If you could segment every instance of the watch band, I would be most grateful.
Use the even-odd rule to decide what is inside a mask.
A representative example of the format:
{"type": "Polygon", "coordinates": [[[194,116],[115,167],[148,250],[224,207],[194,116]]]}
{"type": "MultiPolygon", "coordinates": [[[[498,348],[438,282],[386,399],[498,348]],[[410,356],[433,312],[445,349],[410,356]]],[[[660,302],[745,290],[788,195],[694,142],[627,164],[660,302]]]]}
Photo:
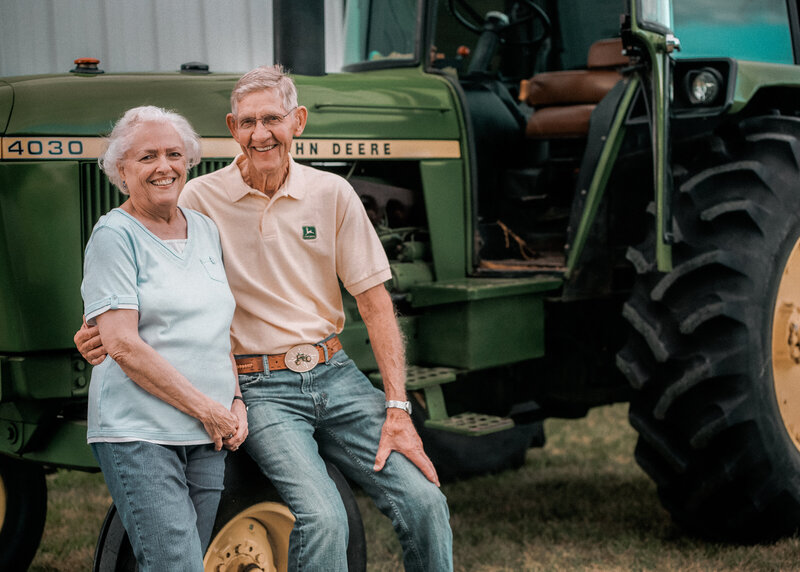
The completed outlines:
{"type": "Polygon", "coordinates": [[[411,402],[409,401],[387,400],[385,404],[385,409],[391,408],[395,408],[400,409],[406,411],[411,416],[412,409],[411,402]]]}

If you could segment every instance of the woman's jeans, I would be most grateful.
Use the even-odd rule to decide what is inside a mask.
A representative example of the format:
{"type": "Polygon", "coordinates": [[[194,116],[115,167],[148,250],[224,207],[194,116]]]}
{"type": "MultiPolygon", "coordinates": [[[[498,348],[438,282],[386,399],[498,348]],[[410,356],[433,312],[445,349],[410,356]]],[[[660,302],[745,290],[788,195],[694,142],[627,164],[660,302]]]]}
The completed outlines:
{"type": "Polygon", "coordinates": [[[223,486],[225,463],[225,451],[215,451],[213,445],[169,446],[139,441],[121,443],[101,442],[91,444],[91,448],[101,467],[106,483],[128,536],[141,571],[196,572],[203,570],[203,556],[209,542],[223,486]]]}
{"type": "Polygon", "coordinates": [[[274,484],[297,519],[290,538],[289,570],[332,572],[347,570],[346,553],[348,530],[346,512],[335,485],[326,472],[323,457],[331,462],[372,497],[379,509],[390,518],[402,545],[406,571],[446,572],[452,569],[452,537],[446,500],[438,488],[426,479],[420,470],[401,454],[393,452],[380,473],[373,469],[385,413],[385,394],[374,387],[342,350],[307,373],[297,373],[287,370],[239,375],[240,386],[248,409],[249,435],[243,446],[274,484]]]}

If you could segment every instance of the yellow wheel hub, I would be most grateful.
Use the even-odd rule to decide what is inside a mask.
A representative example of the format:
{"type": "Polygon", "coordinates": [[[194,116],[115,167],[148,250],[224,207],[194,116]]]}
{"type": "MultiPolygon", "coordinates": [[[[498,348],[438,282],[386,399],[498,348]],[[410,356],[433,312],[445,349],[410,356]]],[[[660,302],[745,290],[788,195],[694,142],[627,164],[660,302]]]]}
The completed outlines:
{"type": "Polygon", "coordinates": [[[285,505],[271,502],[255,504],[232,518],[217,534],[212,540],[204,558],[204,572],[239,572],[252,571],[283,572],[287,570],[289,537],[294,524],[294,517],[285,505]]]}
{"type": "Polygon", "coordinates": [[[798,450],[800,450],[800,240],[797,241],[786,263],[778,290],[773,317],[772,338],[772,359],[775,390],[782,419],[788,433],[798,450]]]}

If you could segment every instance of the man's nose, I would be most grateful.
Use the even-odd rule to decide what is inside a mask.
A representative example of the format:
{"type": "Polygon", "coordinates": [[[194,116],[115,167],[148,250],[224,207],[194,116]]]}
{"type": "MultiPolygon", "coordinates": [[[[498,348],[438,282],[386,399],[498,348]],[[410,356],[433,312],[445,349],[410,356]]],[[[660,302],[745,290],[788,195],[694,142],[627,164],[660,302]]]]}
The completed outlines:
{"type": "Polygon", "coordinates": [[[271,128],[267,126],[265,122],[258,120],[260,121],[256,121],[255,130],[254,128],[253,136],[257,138],[268,138],[271,134],[271,128]]]}

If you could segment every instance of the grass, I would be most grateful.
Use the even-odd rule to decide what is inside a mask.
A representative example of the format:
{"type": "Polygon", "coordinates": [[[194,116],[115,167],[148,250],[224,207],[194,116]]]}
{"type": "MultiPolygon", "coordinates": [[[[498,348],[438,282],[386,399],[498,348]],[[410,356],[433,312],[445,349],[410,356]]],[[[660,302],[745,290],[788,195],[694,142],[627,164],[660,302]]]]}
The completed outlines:
{"type": "MultiPolygon", "coordinates": [[[[545,424],[548,442],[544,449],[531,449],[521,470],[442,485],[450,505],[456,571],[468,572],[572,571],[645,571],[678,570],[682,572],[799,570],[800,566],[800,538],[790,538],[770,545],[742,546],[709,543],[685,535],[671,524],[668,514],[660,507],[653,484],[632,461],[636,435],[627,423],[626,404],[594,409],[587,418],[579,420],[548,420],[545,424]]],[[[89,571],[96,537],[109,501],[101,476],[63,471],[47,477],[50,495],[45,533],[31,571],[89,571]]],[[[398,544],[388,520],[379,514],[368,499],[358,495],[367,534],[369,572],[386,572],[402,570],[398,544]]]]}

